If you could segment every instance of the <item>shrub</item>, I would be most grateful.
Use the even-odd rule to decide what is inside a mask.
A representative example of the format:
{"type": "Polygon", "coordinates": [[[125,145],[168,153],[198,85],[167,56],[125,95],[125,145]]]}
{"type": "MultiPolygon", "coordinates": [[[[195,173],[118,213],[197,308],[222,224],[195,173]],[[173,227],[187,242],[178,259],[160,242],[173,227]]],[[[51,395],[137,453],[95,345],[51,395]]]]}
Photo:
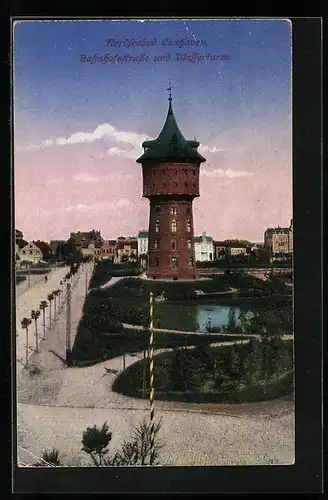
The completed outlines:
{"type": "Polygon", "coordinates": [[[62,464],[60,460],[59,459],[59,454],[58,450],[54,448],[53,450],[49,452],[45,450],[42,454],[42,460],[34,464],[34,466],[43,467],[49,467],[49,464],[55,466],[62,466],[62,464]]]}
{"type": "Polygon", "coordinates": [[[102,426],[99,430],[95,424],[93,427],[88,427],[83,433],[82,442],[83,446],[82,450],[89,454],[93,460],[96,466],[101,466],[103,458],[108,452],[107,447],[112,438],[112,433],[110,432],[106,422],[102,426]]]}

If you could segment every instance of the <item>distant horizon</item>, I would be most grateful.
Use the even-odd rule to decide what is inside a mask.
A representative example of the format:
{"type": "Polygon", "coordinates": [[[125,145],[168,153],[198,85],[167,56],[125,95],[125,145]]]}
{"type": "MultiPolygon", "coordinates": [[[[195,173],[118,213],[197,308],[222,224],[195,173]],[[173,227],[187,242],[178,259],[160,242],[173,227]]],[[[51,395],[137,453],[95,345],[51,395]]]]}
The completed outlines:
{"type": "Polygon", "coordinates": [[[216,240],[232,238],[263,241],[265,229],[274,226],[288,227],[292,214],[291,28],[289,20],[232,20],[90,21],[20,21],[14,23],[13,51],[14,71],[14,155],[15,226],[21,229],[28,240],[66,239],[71,232],[98,227],[107,239],[115,239],[119,233],[132,234],[135,228],[148,227],[149,203],[142,195],[142,171],[136,160],[142,152],[142,141],[158,136],[166,119],[168,107],[168,82],[172,80],[173,110],[179,127],[186,140],[196,137],[200,144],[199,151],[207,160],[200,167],[200,197],[194,200],[195,235],[205,232],[216,240]],[[140,58],[137,62],[126,60],[125,56],[140,58]],[[155,60],[160,55],[170,60],[155,60]]]}

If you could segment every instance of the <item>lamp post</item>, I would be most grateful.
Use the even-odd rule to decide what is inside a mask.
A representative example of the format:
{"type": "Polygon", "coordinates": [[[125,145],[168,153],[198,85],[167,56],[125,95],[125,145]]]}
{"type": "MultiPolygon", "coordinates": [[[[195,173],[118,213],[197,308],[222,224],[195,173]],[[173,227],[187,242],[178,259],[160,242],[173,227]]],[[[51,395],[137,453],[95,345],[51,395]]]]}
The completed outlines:
{"type": "Polygon", "coordinates": [[[149,350],[149,354],[150,384],[150,426],[151,424],[150,432],[151,437],[150,460],[150,465],[152,465],[154,461],[154,444],[155,439],[154,424],[154,384],[153,361],[153,294],[154,293],[150,292],[150,304],[149,302],[150,310],[150,325],[149,327],[150,331],[149,350]]]}
{"type": "Polygon", "coordinates": [[[28,287],[29,289],[31,284],[30,281],[30,273],[31,265],[32,264],[28,263],[28,287]]]}

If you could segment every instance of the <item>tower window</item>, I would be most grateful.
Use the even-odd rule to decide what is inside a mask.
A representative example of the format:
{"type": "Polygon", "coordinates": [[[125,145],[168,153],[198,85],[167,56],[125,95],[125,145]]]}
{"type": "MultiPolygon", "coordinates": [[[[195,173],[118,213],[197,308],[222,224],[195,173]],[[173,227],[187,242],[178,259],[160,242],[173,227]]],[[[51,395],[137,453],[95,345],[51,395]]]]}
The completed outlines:
{"type": "Polygon", "coordinates": [[[171,215],[176,215],[177,213],[177,208],[175,207],[171,207],[171,215]]]}
{"type": "Polygon", "coordinates": [[[156,220],[156,222],[155,229],[157,233],[160,231],[160,224],[159,220],[156,220]]]}
{"type": "Polygon", "coordinates": [[[151,185],[154,187],[152,188],[155,188],[155,184],[151,185]]]}
{"type": "Polygon", "coordinates": [[[158,214],[158,216],[161,212],[161,207],[162,206],[158,205],[156,207],[156,214],[158,214]]]}
{"type": "Polygon", "coordinates": [[[187,231],[190,232],[191,230],[191,221],[192,220],[188,219],[187,224],[187,231]]]}
{"type": "Polygon", "coordinates": [[[196,189],[197,185],[196,187],[196,183],[193,183],[193,189],[196,189]]]}
{"type": "Polygon", "coordinates": [[[189,170],[185,169],[184,170],[185,175],[188,175],[188,171],[189,170]]]}
{"type": "Polygon", "coordinates": [[[196,176],[196,170],[194,169],[193,171],[193,175],[196,176]]]}
{"type": "Polygon", "coordinates": [[[154,242],[154,249],[158,249],[159,247],[159,242],[160,241],[156,240],[154,242]]]}
{"type": "Polygon", "coordinates": [[[167,187],[167,183],[165,181],[163,184],[162,182],[162,187],[165,188],[167,187]]]}
{"type": "Polygon", "coordinates": [[[194,258],[190,257],[188,259],[188,267],[192,267],[193,265],[193,259],[194,258]]]}
{"type": "Polygon", "coordinates": [[[187,215],[190,215],[191,213],[191,208],[188,206],[186,210],[187,215]]]}
{"type": "Polygon", "coordinates": [[[173,218],[171,225],[171,231],[173,232],[177,232],[177,221],[174,219],[173,218]]]}
{"type": "Polygon", "coordinates": [[[177,268],[178,266],[178,261],[177,257],[173,256],[175,257],[172,257],[171,261],[172,265],[172,267],[177,268]]]}
{"type": "Polygon", "coordinates": [[[155,170],[151,171],[153,172],[153,176],[155,176],[156,172],[155,170]]]}
{"type": "Polygon", "coordinates": [[[176,248],[176,241],[174,238],[171,242],[172,249],[175,250],[176,248]]]}
{"type": "Polygon", "coordinates": [[[192,239],[190,238],[188,238],[188,249],[191,249],[192,247],[192,239]]]}
{"type": "Polygon", "coordinates": [[[188,188],[188,184],[189,183],[185,182],[185,187],[188,188]]]}
{"type": "Polygon", "coordinates": [[[177,175],[177,169],[174,169],[174,175],[177,175]]]}
{"type": "Polygon", "coordinates": [[[155,267],[159,267],[159,259],[160,258],[156,257],[154,259],[154,265],[155,267]]]}

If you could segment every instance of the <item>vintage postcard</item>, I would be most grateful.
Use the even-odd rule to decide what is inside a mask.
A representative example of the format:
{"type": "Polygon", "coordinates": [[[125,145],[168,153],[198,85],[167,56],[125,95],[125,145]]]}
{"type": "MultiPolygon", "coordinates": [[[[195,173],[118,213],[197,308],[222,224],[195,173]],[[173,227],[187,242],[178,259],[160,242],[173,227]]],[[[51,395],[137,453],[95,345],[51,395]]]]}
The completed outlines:
{"type": "Polygon", "coordinates": [[[294,384],[292,155],[292,31],[289,19],[203,19],[24,20],[13,23],[13,78],[15,233],[16,393],[17,467],[48,468],[291,465],[295,463],[294,384]]]}

